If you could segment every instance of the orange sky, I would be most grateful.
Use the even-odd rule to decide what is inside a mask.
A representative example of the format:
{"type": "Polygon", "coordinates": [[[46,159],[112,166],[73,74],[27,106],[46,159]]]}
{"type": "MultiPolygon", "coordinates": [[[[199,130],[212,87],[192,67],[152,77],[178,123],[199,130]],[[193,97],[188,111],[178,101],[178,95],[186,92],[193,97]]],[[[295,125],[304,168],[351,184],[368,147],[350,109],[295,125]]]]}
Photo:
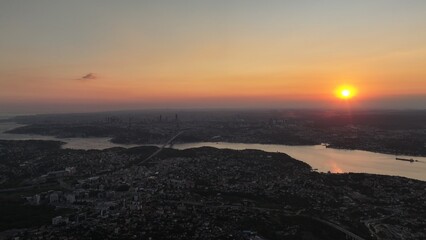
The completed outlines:
{"type": "Polygon", "coordinates": [[[101,106],[100,110],[116,107],[131,108],[139,106],[148,107],[204,107],[245,107],[255,106],[266,107],[336,107],[345,104],[334,96],[335,88],[346,83],[358,88],[358,95],[351,100],[355,106],[392,108],[398,101],[400,108],[424,108],[426,103],[426,32],[420,29],[426,29],[426,4],[423,0],[406,3],[399,1],[357,1],[352,2],[330,1],[322,5],[315,1],[302,1],[298,3],[243,1],[181,1],[162,1],[147,3],[136,3],[132,1],[76,1],[52,3],[48,1],[33,2],[17,1],[0,2],[0,31],[6,33],[0,40],[0,107],[8,111],[45,110],[60,111],[85,111],[85,105],[101,106]],[[61,102],[64,106],[75,105],[72,109],[60,108],[61,102]]]}

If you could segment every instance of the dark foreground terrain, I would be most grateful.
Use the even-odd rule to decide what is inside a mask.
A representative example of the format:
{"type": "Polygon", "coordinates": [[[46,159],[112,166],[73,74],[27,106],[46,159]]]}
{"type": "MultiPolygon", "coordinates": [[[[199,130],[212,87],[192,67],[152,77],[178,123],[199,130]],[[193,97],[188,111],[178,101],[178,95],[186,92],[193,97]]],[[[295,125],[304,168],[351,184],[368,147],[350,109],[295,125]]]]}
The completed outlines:
{"type": "Polygon", "coordinates": [[[249,150],[240,151],[205,148],[182,150],[165,149],[154,156],[157,147],[119,148],[86,151],[61,149],[61,142],[41,141],[0,141],[0,232],[0,238],[37,239],[310,239],[388,239],[426,239],[426,182],[404,178],[366,174],[330,174],[313,172],[310,166],[283,154],[249,150]]]}

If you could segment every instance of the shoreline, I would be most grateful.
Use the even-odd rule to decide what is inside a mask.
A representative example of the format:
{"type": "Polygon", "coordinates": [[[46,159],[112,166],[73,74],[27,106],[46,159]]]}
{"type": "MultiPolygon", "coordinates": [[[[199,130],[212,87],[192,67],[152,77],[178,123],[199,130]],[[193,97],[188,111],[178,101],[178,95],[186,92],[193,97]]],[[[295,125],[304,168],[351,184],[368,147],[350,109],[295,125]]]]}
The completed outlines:
{"type": "MultiPolygon", "coordinates": [[[[377,172],[353,171],[333,172],[332,169],[326,170],[319,170],[317,166],[312,165],[312,162],[306,159],[296,157],[289,153],[284,151],[269,151],[255,147],[251,148],[226,148],[215,146],[213,145],[222,144],[224,143],[220,143],[208,142],[212,145],[207,144],[188,147],[185,147],[185,144],[181,145],[177,144],[174,147],[166,149],[171,149],[179,151],[194,150],[194,149],[211,148],[217,150],[245,151],[257,151],[262,152],[266,154],[275,154],[277,153],[286,155],[293,159],[309,166],[313,172],[317,172],[323,174],[361,174],[374,175],[394,177],[400,177],[409,179],[413,180],[422,181],[426,182],[426,179],[422,179],[411,176],[400,174],[389,174],[377,172]]],[[[161,147],[161,145],[149,144],[139,145],[126,147],[122,146],[114,146],[106,148],[100,149],[86,149],[68,148],[65,146],[69,143],[59,140],[39,140],[35,139],[21,140],[6,140],[0,139],[0,141],[9,141],[13,142],[15,141],[24,142],[28,141],[41,142],[52,142],[60,144],[59,147],[61,150],[84,151],[97,151],[101,152],[106,151],[113,151],[116,149],[122,149],[123,151],[134,150],[152,147],[161,147]]],[[[409,166],[414,166],[409,163],[403,162],[404,165],[409,166]]],[[[346,151],[357,151],[366,152],[368,151],[356,150],[343,150],[346,151]]],[[[316,145],[316,147],[320,147],[322,145],[316,145]]],[[[255,144],[258,145],[263,145],[265,144],[255,144]]],[[[373,153],[376,154],[382,154],[380,153],[373,153]]],[[[264,145],[266,146],[270,146],[272,145],[264,145]]],[[[304,147],[310,147],[309,145],[304,147]]],[[[340,148],[335,150],[341,150],[340,148]]],[[[281,145],[275,145],[278,146],[283,146],[281,145]]],[[[409,156],[403,156],[406,157],[411,157],[409,156]]]]}
{"type": "MultiPolygon", "coordinates": [[[[113,136],[77,136],[65,137],[58,135],[53,135],[37,133],[31,133],[31,131],[23,132],[13,132],[13,131],[22,127],[31,126],[31,124],[23,124],[12,121],[2,122],[5,123],[11,123],[21,125],[17,127],[0,133],[8,134],[27,135],[33,136],[48,137],[58,139],[58,141],[69,139],[89,139],[94,138],[101,139],[108,138],[111,144],[115,144],[119,146],[123,146],[128,145],[129,147],[133,146],[152,145],[160,145],[164,143],[160,142],[156,142],[120,141],[116,141],[116,138],[113,136]]],[[[416,153],[418,152],[413,152],[397,153],[385,150],[379,150],[367,148],[347,147],[339,146],[335,144],[326,143],[326,147],[332,149],[338,150],[353,151],[363,151],[373,153],[392,155],[396,156],[413,157],[426,157],[426,154],[416,153]]],[[[251,141],[216,141],[219,143],[244,144],[255,144],[268,145],[291,146],[318,146],[324,143],[313,144],[287,143],[286,144],[270,141],[257,141],[259,142],[251,141]]],[[[206,143],[210,143],[212,142],[207,140],[205,141],[177,141],[173,144],[189,144],[206,143]]]]}

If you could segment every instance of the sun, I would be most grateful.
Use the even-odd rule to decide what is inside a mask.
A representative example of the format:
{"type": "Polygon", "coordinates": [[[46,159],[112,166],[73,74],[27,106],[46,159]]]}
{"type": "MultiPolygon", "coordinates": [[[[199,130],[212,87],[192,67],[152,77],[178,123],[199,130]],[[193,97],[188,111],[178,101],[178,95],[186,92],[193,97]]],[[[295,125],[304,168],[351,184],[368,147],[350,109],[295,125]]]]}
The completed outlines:
{"type": "Polygon", "coordinates": [[[351,86],[345,85],[346,86],[342,86],[338,87],[335,93],[338,98],[345,99],[349,99],[355,96],[356,94],[356,90],[355,88],[351,86]]]}
{"type": "Polygon", "coordinates": [[[348,89],[342,89],[340,93],[341,97],[346,98],[352,97],[351,96],[351,91],[348,89]]]}

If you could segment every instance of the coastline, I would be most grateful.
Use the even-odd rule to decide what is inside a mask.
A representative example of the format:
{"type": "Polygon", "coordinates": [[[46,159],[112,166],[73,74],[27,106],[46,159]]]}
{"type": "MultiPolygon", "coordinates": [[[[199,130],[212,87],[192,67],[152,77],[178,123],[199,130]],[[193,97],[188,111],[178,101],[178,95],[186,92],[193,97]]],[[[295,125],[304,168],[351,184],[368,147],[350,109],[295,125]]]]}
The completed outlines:
{"type": "MultiPolygon", "coordinates": [[[[38,136],[50,137],[55,138],[60,140],[62,139],[85,138],[89,139],[92,138],[109,138],[111,143],[120,146],[124,146],[128,145],[129,147],[133,146],[142,145],[159,145],[165,143],[160,141],[156,142],[132,141],[127,141],[117,140],[116,136],[100,135],[102,136],[97,135],[91,136],[93,135],[66,136],[59,134],[55,134],[53,135],[41,132],[34,133],[34,131],[22,129],[25,127],[31,127],[31,124],[24,124],[18,123],[14,121],[5,121],[12,123],[19,124],[20,126],[8,130],[2,133],[38,136]]],[[[327,143],[325,147],[338,150],[355,151],[364,151],[374,153],[386,154],[391,155],[409,157],[426,157],[426,153],[412,152],[409,151],[401,153],[396,153],[392,151],[386,149],[380,148],[373,148],[367,147],[361,148],[359,147],[341,146],[335,144],[327,143]]],[[[217,141],[219,142],[241,144],[253,144],[272,145],[295,146],[316,146],[324,144],[322,143],[311,144],[291,143],[283,143],[271,141],[231,141],[217,141]]],[[[212,142],[208,140],[200,141],[183,141],[178,138],[175,143],[180,144],[195,144],[200,142],[209,143],[212,142]]]]}

